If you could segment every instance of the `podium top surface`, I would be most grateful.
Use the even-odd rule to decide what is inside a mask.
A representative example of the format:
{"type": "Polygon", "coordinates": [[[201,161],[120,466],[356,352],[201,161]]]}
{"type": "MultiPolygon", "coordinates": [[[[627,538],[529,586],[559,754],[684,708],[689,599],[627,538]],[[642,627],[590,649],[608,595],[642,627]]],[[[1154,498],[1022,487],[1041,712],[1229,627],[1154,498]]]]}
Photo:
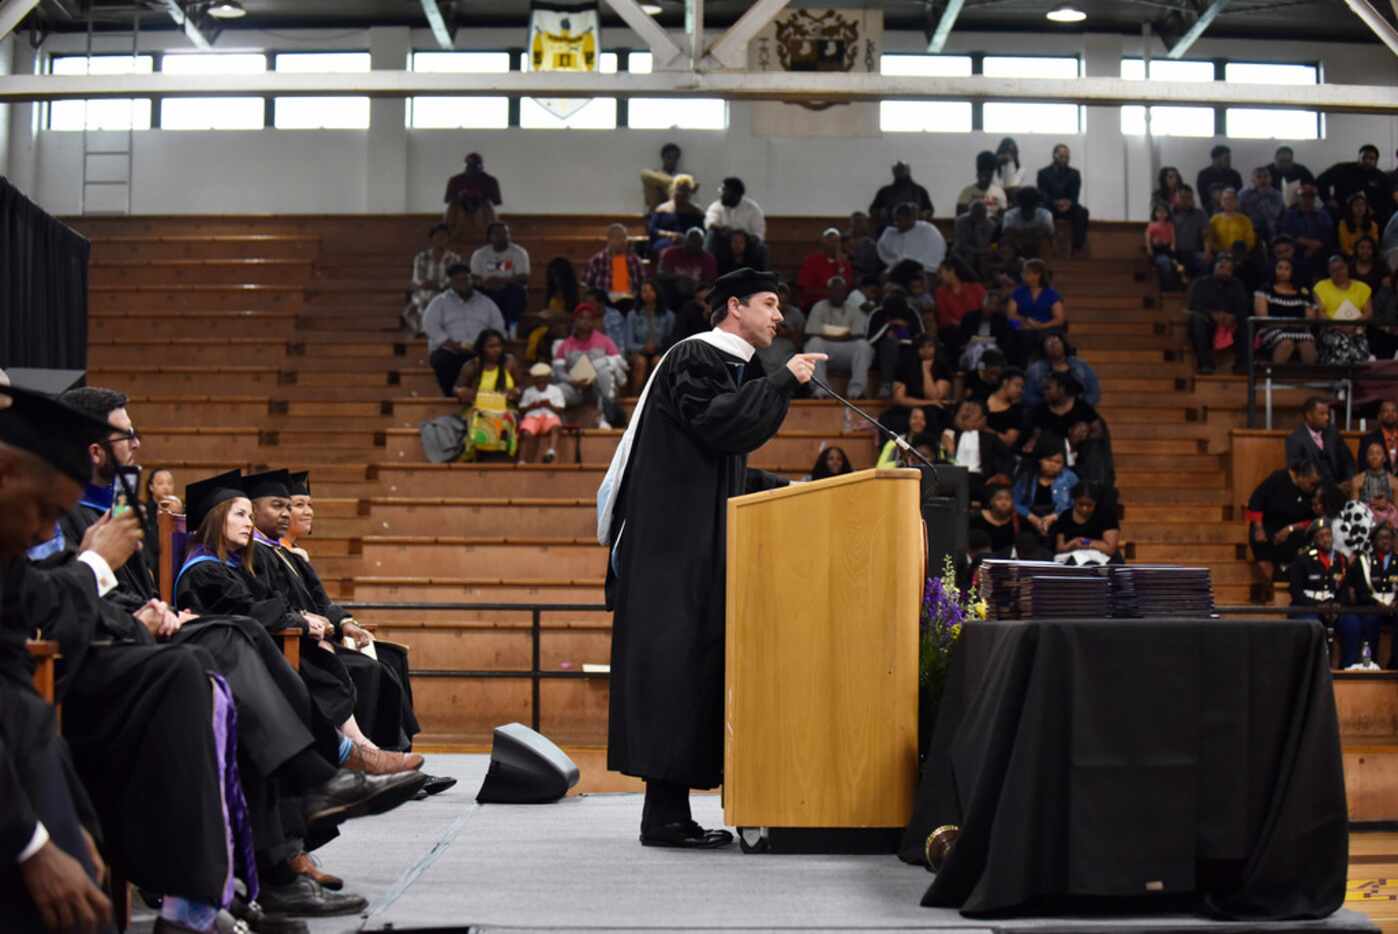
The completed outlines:
{"type": "Polygon", "coordinates": [[[730,498],[729,505],[746,506],[782,498],[797,497],[817,493],[841,486],[880,481],[921,482],[921,472],[913,468],[872,468],[815,481],[795,482],[786,487],[730,498]]]}

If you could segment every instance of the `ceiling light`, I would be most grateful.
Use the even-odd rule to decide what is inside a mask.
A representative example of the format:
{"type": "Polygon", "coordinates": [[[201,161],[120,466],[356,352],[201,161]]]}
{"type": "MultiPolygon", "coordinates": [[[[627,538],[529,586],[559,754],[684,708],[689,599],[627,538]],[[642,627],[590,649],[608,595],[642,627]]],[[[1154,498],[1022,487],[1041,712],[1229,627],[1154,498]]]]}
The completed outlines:
{"type": "Polygon", "coordinates": [[[210,16],[220,19],[238,19],[246,15],[246,11],[238,0],[218,0],[206,10],[210,16]]]}
{"type": "Polygon", "coordinates": [[[1045,15],[1048,20],[1058,23],[1076,23],[1084,21],[1087,17],[1085,12],[1076,8],[1070,3],[1064,3],[1057,6],[1045,15]]]}
{"type": "Polygon", "coordinates": [[[655,16],[661,14],[663,11],[662,7],[658,4],[641,4],[640,9],[648,15],[655,16]]]}

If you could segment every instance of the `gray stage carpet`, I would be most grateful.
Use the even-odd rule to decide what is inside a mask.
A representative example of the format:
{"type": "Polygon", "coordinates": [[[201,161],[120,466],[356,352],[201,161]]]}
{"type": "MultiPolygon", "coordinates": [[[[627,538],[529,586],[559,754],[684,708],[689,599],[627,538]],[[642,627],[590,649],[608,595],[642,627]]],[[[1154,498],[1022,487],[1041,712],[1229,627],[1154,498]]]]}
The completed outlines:
{"type": "MultiPolygon", "coordinates": [[[[347,878],[347,888],[372,900],[366,916],[312,921],[313,934],[420,929],[494,931],[719,931],[826,930],[935,931],[957,934],[1028,930],[1044,932],[1113,931],[1377,931],[1362,915],[1346,910],[1321,923],[1264,925],[1217,924],[1193,917],[1117,918],[1065,918],[986,922],[966,919],[954,911],[919,907],[930,875],[891,856],[811,856],[743,855],[736,846],[721,852],[691,853],[641,848],[636,840],[641,804],[639,795],[595,795],[544,806],[476,805],[473,800],[488,763],[485,756],[429,756],[428,771],[459,777],[457,788],[427,801],[405,805],[390,814],[346,824],[339,838],[316,853],[327,869],[347,878]]],[[[723,823],[717,796],[696,798],[695,818],[709,827],[723,823]]]]}

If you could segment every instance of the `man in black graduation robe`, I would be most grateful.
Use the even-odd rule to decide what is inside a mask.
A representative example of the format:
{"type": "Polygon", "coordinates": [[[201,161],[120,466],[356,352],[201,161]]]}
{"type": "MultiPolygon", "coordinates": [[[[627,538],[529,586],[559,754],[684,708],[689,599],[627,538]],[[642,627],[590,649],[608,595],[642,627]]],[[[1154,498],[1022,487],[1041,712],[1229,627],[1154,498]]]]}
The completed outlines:
{"type": "Polygon", "coordinates": [[[770,344],[782,319],[775,276],[743,268],[720,278],[711,299],[713,331],[676,344],[653,373],[599,494],[599,540],[612,548],[606,581],[609,606],[614,609],[608,755],[608,768],[647,780],[640,841],[646,845],[710,849],[733,841],[728,831],[703,829],[690,817],[689,788],[713,788],[722,783],[726,513],[728,497],[786,485],[786,480],[746,468],[746,457],[778,432],[798,384],[810,380],[819,354],[796,355],[771,378],[748,372],[755,350],[770,344]]]}

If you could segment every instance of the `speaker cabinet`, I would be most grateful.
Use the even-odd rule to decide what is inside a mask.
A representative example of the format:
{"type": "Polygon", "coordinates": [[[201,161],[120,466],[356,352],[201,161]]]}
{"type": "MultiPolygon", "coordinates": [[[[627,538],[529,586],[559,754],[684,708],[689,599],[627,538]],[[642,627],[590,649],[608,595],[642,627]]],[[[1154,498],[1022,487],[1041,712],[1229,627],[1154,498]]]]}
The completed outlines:
{"type": "Polygon", "coordinates": [[[485,779],[476,797],[477,803],[498,803],[521,804],[550,803],[560,799],[579,781],[579,768],[556,744],[540,734],[518,722],[498,727],[494,731],[490,765],[485,779]]]}

